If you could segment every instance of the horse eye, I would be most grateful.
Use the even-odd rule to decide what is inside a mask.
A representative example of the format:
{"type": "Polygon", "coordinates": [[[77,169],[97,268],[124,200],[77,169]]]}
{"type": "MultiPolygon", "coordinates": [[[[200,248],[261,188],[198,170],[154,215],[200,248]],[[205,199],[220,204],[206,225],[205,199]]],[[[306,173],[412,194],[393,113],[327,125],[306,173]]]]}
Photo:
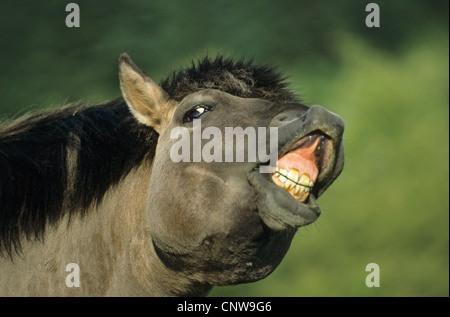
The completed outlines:
{"type": "Polygon", "coordinates": [[[183,118],[183,123],[185,123],[193,121],[193,120],[198,118],[204,113],[211,110],[211,107],[204,105],[197,105],[192,109],[185,113],[184,117],[183,118]]]}

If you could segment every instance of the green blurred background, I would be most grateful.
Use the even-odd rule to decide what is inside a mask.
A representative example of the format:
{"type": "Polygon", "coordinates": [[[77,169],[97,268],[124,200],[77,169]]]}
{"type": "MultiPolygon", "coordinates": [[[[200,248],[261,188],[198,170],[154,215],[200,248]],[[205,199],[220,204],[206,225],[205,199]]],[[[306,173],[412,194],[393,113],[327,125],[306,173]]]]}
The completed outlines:
{"type": "Polygon", "coordinates": [[[113,0],[106,1],[76,0],[81,12],[81,28],[67,28],[65,7],[70,1],[2,0],[0,4],[0,38],[1,48],[0,71],[0,120],[15,118],[27,112],[83,99],[95,103],[120,96],[117,74],[117,63],[120,53],[126,52],[157,81],[172,71],[206,54],[214,55],[218,53],[277,65],[289,76],[292,87],[309,104],[318,103],[341,115],[346,123],[345,141],[346,163],[343,174],[319,200],[323,213],[317,223],[299,230],[284,261],[269,277],[256,283],[214,289],[210,296],[449,296],[449,71],[448,0],[424,1],[377,1],[381,11],[381,28],[367,28],[365,7],[370,1],[219,0],[215,1],[199,0],[192,1],[156,0],[143,1],[113,0]],[[366,264],[376,262],[381,271],[379,288],[366,288],[366,264]]]}

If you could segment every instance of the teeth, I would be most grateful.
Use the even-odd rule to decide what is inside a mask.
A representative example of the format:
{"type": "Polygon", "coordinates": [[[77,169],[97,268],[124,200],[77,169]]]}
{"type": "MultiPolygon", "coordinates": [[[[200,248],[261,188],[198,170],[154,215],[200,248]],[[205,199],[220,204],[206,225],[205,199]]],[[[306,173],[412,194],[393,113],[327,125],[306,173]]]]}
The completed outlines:
{"type": "Polygon", "coordinates": [[[311,180],[309,175],[305,172],[299,179],[299,172],[296,168],[292,168],[288,170],[276,167],[276,171],[273,176],[277,177],[284,185],[284,188],[289,191],[293,194],[298,196],[302,194],[306,194],[306,197],[299,201],[305,201],[308,196],[308,194],[311,190],[315,183],[311,180]]]}
{"type": "Polygon", "coordinates": [[[299,195],[299,194],[301,190],[301,187],[303,187],[297,184],[295,187],[295,192],[294,193],[295,195],[299,195]]]}
{"type": "Polygon", "coordinates": [[[307,174],[303,174],[299,181],[300,184],[307,187],[308,185],[309,187],[310,179],[308,174],[307,174]]]}
{"type": "Polygon", "coordinates": [[[285,189],[289,190],[296,185],[296,184],[289,179],[287,179],[284,186],[285,189]]]}
{"type": "Polygon", "coordinates": [[[297,169],[293,168],[291,169],[290,169],[287,175],[287,179],[288,178],[294,181],[294,182],[298,182],[299,172],[297,169]]]}

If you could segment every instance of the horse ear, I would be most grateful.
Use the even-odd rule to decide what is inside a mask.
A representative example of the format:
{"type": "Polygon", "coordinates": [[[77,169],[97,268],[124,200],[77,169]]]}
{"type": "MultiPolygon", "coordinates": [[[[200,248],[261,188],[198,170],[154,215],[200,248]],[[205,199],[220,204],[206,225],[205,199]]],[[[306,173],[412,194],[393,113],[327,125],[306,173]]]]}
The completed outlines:
{"type": "Polygon", "coordinates": [[[152,127],[159,133],[167,122],[167,112],[170,101],[167,93],[149,77],[146,73],[136,66],[128,55],[125,53],[120,56],[119,63],[119,75],[122,94],[132,113],[139,122],[152,127]]]}

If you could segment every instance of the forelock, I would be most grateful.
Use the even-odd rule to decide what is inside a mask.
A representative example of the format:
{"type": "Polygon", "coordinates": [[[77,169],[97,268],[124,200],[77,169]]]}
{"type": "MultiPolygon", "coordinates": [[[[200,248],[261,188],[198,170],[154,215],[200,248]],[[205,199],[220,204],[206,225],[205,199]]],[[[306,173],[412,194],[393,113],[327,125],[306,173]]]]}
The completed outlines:
{"type": "Polygon", "coordinates": [[[239,97],[248,98],[259,98],[278,103],[293,102],[299,102],[299,98],[292,92],[288,88],[285,77],[273,67],[257,64],[250,61],[246,62],[242,60],[236,61],[219,56],[212,60],[206,57],[196,63],[192,63],[191,67],[179,70],[167,78],[162,81],[161,86],[169,95],[172,100],[180,101],[188,95],[196,92],[202,89],[217,89],[239,97]]]}

